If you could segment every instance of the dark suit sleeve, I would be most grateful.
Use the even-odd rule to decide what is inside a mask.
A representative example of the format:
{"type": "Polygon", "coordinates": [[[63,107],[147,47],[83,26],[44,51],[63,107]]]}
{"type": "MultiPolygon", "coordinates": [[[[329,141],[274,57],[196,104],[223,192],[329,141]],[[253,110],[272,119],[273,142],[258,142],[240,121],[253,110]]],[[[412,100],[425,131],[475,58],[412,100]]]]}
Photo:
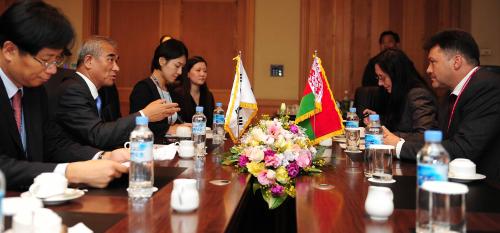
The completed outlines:
{"type": "Polygon", "coordinates": [[[34,162],[30,161],[16,159],[9,156],[0,148],[0,169],[4,174],[6,178],[7,184],[7,188],[10,190],[14,189],[19,190],[25,190],[32,183],[34,178],[38,175],[44,172],[53,172],[57,164],[53,163],[34,162]]]}
{"type": "MultiPolygon", "coordinates": [[[[419,141],[423,141],[423,135],[426,130],[430,129],[434,129],[438,128],[437,115],[437,108],[436,101],[433,95],[427,90],[423,88],[413,88],[408,95],[409,116],[406,117],[411,117],[412,127],[411,132],[395,132],[396,135],[407,140],[419,141]]],[[[407,115],[403,115],[404,118],[407,115]]]]}
{"type": "Polygon", "coordinates": [[[82,143],[91,145],[101,149],[110,149],[122,146],[135,126],[135,118],[139,113],[124,117],[112,122],[104,122],[99,116],[92,100],[86,97],[87,87],[74,82],[64,87],[61,93],[56,114],[57,122],[69,133],[80,139],[82,143]]]}
{"type": "MultiPolygon", "coordinates": [[[[130,102],[130,113],[136,113],[145,108],[148,104],[160,98],[155,97],[148,86],[145,80],[143,80],[136,84],[133,89],[129,98],[130,102]]],[[[158,122],[150,122],[148,125],[150,129],[156,137],[160,137],[166,134],[169,127],[168,120],[166,117],[165,119],[158,122]]]]}
{"type": "Polygon", "coordinates": [[[455,129],[452,137],[443,141],[443,145],[452,158],[467,158],[473,161],[477,161],[487,147],[498,146],[491,143],[495,138],[499,137],[498,132],[500,132],[500,81],[497,76],[490,79],[479,80],[476,82],[471,81],[469,85],[460,98],[454,117],[461,118],[459,125],[452,125],[455,129]]]}

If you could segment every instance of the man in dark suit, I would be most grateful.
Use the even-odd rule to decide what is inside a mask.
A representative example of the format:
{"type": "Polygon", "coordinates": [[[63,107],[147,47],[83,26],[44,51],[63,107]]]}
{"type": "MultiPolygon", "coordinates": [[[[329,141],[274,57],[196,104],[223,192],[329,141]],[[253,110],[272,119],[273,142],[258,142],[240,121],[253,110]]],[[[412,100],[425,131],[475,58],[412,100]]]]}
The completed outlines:
{"type": "Polygon", "coordinates": [[[69,135],[77,142],[103,149],[111,149],[122,146],[128,139],[131,132],[135,126],[135,117],[142,115],[148,117],[151,122],[159,121],[171,115],[179,110],[177,103],[167,103],[162,99],[154,101],[140,111],[124,117],[120,117],[119,109],[112,107],[119,103],[118,95],[107,95],[108,99],[103,99],[99,92],[102,88],[113,86],[119,72],[118,59],[118,53],[116,43],[107,37],[94,36],[87,40],[81,48],[77,63],[77,72],[70,78],[64,80],[57,90],[58,99],[55,114],[55,120],[65,131],[69,135]]]}
{"type": "Polygon", "coordinates": [[[70,183],[85,183],[92,186],[105,187],[114,177],[118,177],[129,169],[117,162],[127,160],[130,154],[124,150],[103,153],[93,147],[84,147],[69,140],[61,135],[60,129],[48,120],[47,101],[45,90],[41,85],[48,80],[56,72],[56,66],[63,62],[63,51],[67,51],[67,46],[73,42],[74,32],[68,20],[55,8],[41,1],[18,1],[9,7],[0,17],[0,107],[2,112],[0,119],[0,169],[5,173],[8,189],[24,189],[33,182],[34,177],[43,172],[55,172],[66,176],[70,183]],[[99,157],[108,159],[94,159],[99,157]]]}
{"type": "MultiPolygon", "coordinates": [[[[449,101],[446,107],[441,108],[440,127],[444,134],[443,145],[450,155],[451,159],[458,158],[468,158],[476,164],[478,173],[484,174],[491,179],[500,179],[500,75],[479,67],[479,51],[478,46],[470,34],[466,32],[457,30],[447,30],[434,35],[426,44],[424,48],[428,51],[429,66],[427,72],[431,78],[433,87],[436,88],[442,86],[447,87],[452,93],[445,99],[449,101]]],[[[392,144],[397,146],[398,156],[402,158],[415,159],[418,151],[423,146],[422,142],[408,141],[404,142],[386,130],[384,134],[386,144],[392,144]]]]}

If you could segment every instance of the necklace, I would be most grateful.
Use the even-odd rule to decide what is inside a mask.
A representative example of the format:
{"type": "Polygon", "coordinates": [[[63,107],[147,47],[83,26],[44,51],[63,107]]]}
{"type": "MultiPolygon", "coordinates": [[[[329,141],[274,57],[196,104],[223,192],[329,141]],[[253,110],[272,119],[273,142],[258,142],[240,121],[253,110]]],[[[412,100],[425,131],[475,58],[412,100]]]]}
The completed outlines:
{"type": "MultiPolygon", "coordinates": [[[[167,92],[167,96],[164,95],[164,90],[162,89],[160,84],[157,78],[152,74],[151,74],[150,78],[151,78],[157,88],[159,94],[161,99],[165,100],[167,103],[171,103],[172,102],[171,98],[168,93],[168,90],[167,92]]],[[[171,116],[168,116],[168,121],[169,125],[173,125],[175,123],[172,118],[173,118],[173,115],[177,114],[175,113],[171,116]]]]}

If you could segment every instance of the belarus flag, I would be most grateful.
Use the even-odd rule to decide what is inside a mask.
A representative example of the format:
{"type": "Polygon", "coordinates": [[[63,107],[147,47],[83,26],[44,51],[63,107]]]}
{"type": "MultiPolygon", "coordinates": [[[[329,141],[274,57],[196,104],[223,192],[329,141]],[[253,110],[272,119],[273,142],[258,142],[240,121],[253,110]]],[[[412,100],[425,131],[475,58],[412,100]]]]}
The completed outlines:
{"type": "Polygon", "coordinates": [[[304,92],[304,96],[301,100],[299,110],[295,121],[299,126],[304,127],[309,138],[316,144],[330,137],[343,133],[342,117],[339,110],[336,105],[334,98],[329,85],[319,57],[315,56],[310,72],[304,92]]]}

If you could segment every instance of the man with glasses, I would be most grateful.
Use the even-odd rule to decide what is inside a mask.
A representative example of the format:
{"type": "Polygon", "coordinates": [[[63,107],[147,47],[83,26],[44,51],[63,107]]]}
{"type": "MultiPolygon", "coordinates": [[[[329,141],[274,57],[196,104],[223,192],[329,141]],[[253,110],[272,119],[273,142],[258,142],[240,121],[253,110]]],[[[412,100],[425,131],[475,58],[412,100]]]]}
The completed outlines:
{"type": "Polygon", "coordinates": [[[140,111],[127,116],[118,118],[120,114],[116,108],[110,108],[110,104],[119,102],[118,96],[114,96],[115,99],[103,99],[99,92],[103,88],[113,86],[119,71],[118,61],[119,57],[116,43],[111,39],[100,36],[94,36],[85,41],[79,53],[76,72],[73,76],[68,78],[59,86],[56,94],[57,104],[55,115],[56,122],[77,142],[103,149],[111,149],[123,146],[135,126],[135,118],[140,115],[147,116],[151,122],[160,121],[180,110],[177,103],[167,103],[162,99],[154,101],[140,111]]]}
{"type": "Polygon", "coordinates": [[[130,154],[125,150],[119,150],[103,153],[94,148],[82,146],[73,142],[62,136],[60,128],[49,121],[47,109],[47,97],[44,89],[41,85],[49,80],[63,60],[62,54],[73,41],[74,37],[74,32],[68,20],[55,8],[41,1],[18,1],[9,7],[0,17],[0,106],[2,114],[0,116],[0,168],[5,173],[9,189],[24,189],[33,182],[34,177],[44,172],[55,172],[66,176],[70,183],[83,183],[97,187],[105,187],[113,179],[128,171],[128,168],[118,163],[128,159],[130,154]],[[105,158],[100,160],[89,160],[98,157],[105,158]]]}

